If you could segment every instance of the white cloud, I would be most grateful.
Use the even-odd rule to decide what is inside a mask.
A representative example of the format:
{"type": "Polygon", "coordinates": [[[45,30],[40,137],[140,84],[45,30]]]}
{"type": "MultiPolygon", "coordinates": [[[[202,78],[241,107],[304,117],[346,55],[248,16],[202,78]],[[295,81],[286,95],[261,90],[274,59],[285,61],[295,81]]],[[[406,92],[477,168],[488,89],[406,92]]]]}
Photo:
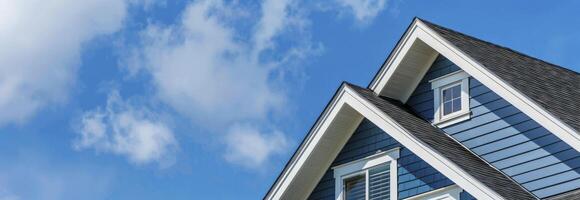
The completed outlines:
{"type": "Polygon", "coordinates": [[[123,101],[117,92],[113,91],[109,96],[107,101],[107,105],[105,109],[98,108],[95,110],[86,112],[81,119],[81,126],[78,132],[79,136],[78,140],[74,144],[76,149],[84,149],[93,148],[99,152],[108,152],[128,157],[129,160],[137,164],[145,164],[156,162],[162,167],[171,166],[174,162],[174,154],[177,147],[177,142],[172,131],[166,124],[161,121],[157,115],[145,109],[140,109],[136,108],[129,103],[123,101]]]}
{"type": "Polygon", "coordinates": [[[185,10],[178,24],[167,26],[150,25],[142,34],[143,45],[133,49],[133,55],[128,60],[127,70],[132,75],[144,72],[152,77],[152,83],[157,92],[157,97],[177,111],[191,119],[194,123],[214,132],[223,133],[228,129],[232,130],[225,138],[228,147],[242,152],[237,153],[227,152],[226,156],[229,161],[246,166],[252,166],[265,163],[268,158],[282,153],[281,149],[273,148],[265,144],[258,148],[259,152],[245,153],[245,149],[255,149],[251,141],[258,141],[264,143],[286,143],[282,133],[261,133],[255,127],[251,131],[235,126],[240,123],[268,124],[271,117],[282,112],[287,105],[283,79],[288,78],[281,75],[294,63],[317,49],[310,43],[310,38],[304,31],[308,24],[295,7],[292,1],[267,0],[261,4],[263,12],[255,16],[238,16],[233,10],[243,13],[244,8],[237,4],[230,4],[220,1],[201,1],[192,2],[185,10]],[[290,40],[290,47],[278,48],[276,38],[291,32],[297,41],[290,40]],[[234,26],[235,22],[254,22],[248,29],[234,26]],[[231,138],[246,138],[252,138],[249,142],[238,143],[231,138]]]}
{"type": "Polygon", "coordinates": [[[277,154],[286,152],[290,146],[287,138],[283,133],[278,131],[268,134],[261,133],[257,128],[249,125],[234,125],[229,131],[225,138],[226,150],[225,157],[227,161],[240,164],[246,167],[255,168],[263,165],[272,154],[277,154]]]}
{"type": "Polygon", "coordinates": [[[359,22],[363,23],[367,23],[373,20],[380,12],[386,8],[387,4],[387,0],[337,0],[341,7],[348,10],[347,12],[353,15],[355,19],[359,22]]]}
{"type": "Polygon", "coordinates": [[[6,0],[0,2],[0,111],[0,126],[10,123],[22,123],[44,107],[65,102],[67,98],[68,92],[75,81],[76,71],[79,64],[83,44],[99,36],[110,34],[120,29],[125,16],[128,3],[122,0],[88,0],[84,1],[70,0],[6,0]]]}
{"type": "Polygon", "coordinates": [[[257,25],[256,31],[254,37],[255,43],[254,52],[259,53],[266,49],[273,47],[272,39],[277,35],[284,29],[288,22],[288,12],[287,8],[291,2],[288,0],[267,0],[262,3],[261,10],[262,16],[259,21],[257,25]]]}
{"type": "MultiPolygon", "coordinates": [[[[146,70],[153,75],[153,80],[158,92],[159,97],[178,111],[198,121],[205,121],[205,123],[224,124],[242,118],[259,118],[265,116],[271,109],[281,107],[284,101],[284,95],[269,84],[270,69],[257,62],[257,58],[249,53],[250,49],[239,42],[235,41],[235,30],[225,25],[225,22],[220,20],[219,14],[213,14],[225,9],[222,4],[211,1],[202,1],[191,4],[185,11],[181,23],[177,25],[165,28],[150,26],[143,34],[146,43],[142,50],[143,62],[146,70]]],[[[266,38],[259,41],[267,41],[266,38]]]]}

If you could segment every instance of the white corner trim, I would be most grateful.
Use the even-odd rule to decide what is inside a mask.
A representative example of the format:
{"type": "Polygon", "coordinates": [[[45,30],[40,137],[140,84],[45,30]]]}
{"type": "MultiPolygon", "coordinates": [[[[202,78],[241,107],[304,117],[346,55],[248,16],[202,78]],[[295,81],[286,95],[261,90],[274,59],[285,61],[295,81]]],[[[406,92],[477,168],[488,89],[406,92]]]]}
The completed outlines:
{"type": "Polygon", "coordinates": [[[401,40],[394,49],[392,54],[387,60],[369,86],[375,93],[380,93],[389,81],[402,60],[411,47],[415,40],[420,40],[428,45],[440,54],[444,56],[483,84],[538,123],[565,142],[578,151],[580,151],[580,133],[565,123],[509,84],[498,77],[462,51],[443,38],[420,20],[414,20],[401,40]]]}
{"type": "MultiPolygon", "coordinates": [[[[392,149],[369,156],[368,157],[353,161],[333,167],[331,168],[334,170],[335,188],[335,199],[340,200],[344,199],[343,188],[343,184],[345,179],[365,173],[366,173],[367,189],[369,188],[368,183],[368,169],[385,163],[389,163],[390,195],[391,199],[397,199],[398,192],[397,169],[397,160],[400,154],[399,153],[400,149],[401,148],[397,147],[392,149]]],[[[367,192],[367,200],[368,198],[368,190],[367,192]]]]}
{"type": "Polygon", "coordinates": [[[452,185],[446,187],[431,191],[417,195],[404,199],[405,200],[427,200],[436,199],[434,200],[441,199],[447,199],[460,200],[460,193],[464,190],[462,189],[456,185],[452,185]]]}
{"type": "MultiPolygon", "coordinates": [[[[362,116],[369,120],[415,154],[473,196],[479,199],[487,199],[500,200],[505,199],[445,157],[441,155],[435,150],[416,138],[407,130],[401,126],[386,114],[365,99],[361,97],[349,87],[343,84],[319,120],[297,152],[294,158],[290,162],[264,199],[273,200],[285,199],[284,196],[291,184],[302,184],[293,182],[294,177],[303,170],[308,170],[309,167],[306,161],[313,152],[323,143],[323,145],[332,145],[328,143],[320,141],[322,135],[336,117],[341,107],[347,106],[355,110],[362,116]]],[[[312,191],[300,191],[308,194],[312,191]]]]}

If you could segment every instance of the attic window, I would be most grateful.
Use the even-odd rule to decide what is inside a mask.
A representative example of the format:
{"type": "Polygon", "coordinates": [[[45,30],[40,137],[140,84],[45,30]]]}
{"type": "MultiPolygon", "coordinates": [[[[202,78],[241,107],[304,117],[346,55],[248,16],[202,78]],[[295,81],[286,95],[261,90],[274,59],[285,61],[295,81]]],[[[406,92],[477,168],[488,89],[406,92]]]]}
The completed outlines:
{"type": "Polygon", "coordinates": [[[461,106],[461,82],[457,82],[459,83],[454,84],[443,89],[441,91],[442,98],[443,116],[451,115],[453,113],[461,111],[462,107],[461,106]]]}
{"type": "Polygon", "coordinates": [[[457,71],[432,80],[430,80],[434,95],[434,115],[433,124],[441,128],[447,126],[466,120],[470,118],[469,101],[469,75],[463,71],[457,71]]]}
{"type": "Polygon", "coordinates": [[[382,200],[397,199],[397,160],[399,156],[399,148],[395,148],[384,152],[380,152],[365,158],[344,164],[333,167],[335,182],[335,200],[382,200]]]}

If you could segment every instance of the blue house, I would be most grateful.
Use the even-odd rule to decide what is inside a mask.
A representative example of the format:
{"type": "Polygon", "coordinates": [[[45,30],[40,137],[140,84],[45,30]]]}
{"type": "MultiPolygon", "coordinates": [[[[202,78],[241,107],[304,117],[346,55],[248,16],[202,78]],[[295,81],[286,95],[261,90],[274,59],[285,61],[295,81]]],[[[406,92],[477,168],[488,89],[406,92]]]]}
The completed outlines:
{"type": "Polygon", "coordinates": [[[336,93],[266,195],[264,199],[356,200],[401,199],[411,200],[504,199],[522,200],[531,199],[580,199],[580,74],[506,48],[440,26],[416,17],[367,88],[344,82],[336,93]]]}

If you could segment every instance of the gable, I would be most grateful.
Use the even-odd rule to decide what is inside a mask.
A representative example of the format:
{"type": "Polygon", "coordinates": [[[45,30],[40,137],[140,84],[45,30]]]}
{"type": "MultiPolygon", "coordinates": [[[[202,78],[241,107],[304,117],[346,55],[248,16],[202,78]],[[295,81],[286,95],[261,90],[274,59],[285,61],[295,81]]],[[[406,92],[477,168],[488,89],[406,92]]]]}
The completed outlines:
{"type": "Polygon", "coordinates": [[[416,155],[477,199],[535,199],[530,193],[517,186],[514,182],[485,163],[440,130],[426,121],[419,118],[398,101],[377,96],[370,90],[358,87],[347,83],[343,83],[333,98],[276,181],[266,195],[264,199],[306,199],[324,174],[363,118],[366,118],[410,150],[416,155]]]}
{"type": "MultiPolygon", "coordinates": [[[[529,96],[495,74],[468,54],[455,46],[431,27],[419,19],[415,19],[403,37],[384,64],[367,89],[347,83],[343,83],[325,109],[267,194],[264,199],[305,199],[325,181],[320,182],[341,153],[343,147],[356,129],[361,120],[366,119],[374,124],[440,173],[478,199],[537,199],[530,191],[539,196],[550,196],[577,184],[579,178],[564,179],[577,171],[575,158],[580,148],[580,136],[576,130],[570,126],[571,121],[562,120],[557,112],[551,112],[529,96]],[[480,92],[481,101],[476,98],[472,105],[480,104],[478,112],[460,114],[471,114],[479,118],[468,122],[480,124],[456,125],[445,127],[445,131],[433,126],[419,108],[409,108],[405,103],[423,100],[415,100],[415,88],[421,88],[422,78],[431,69],[431,65],[438,55],[443,55],[472,78],[463,77],[461,87],[463,92],[464,85],[480,86],[469,92],[480,92]],[[482,127],[493,128],[494,125],[509,126],[501,130],[518,130],[510,135],[514,140],[493,140],[493,145],[483,144],[466,147],[469,141],[499,135],[491,132],[461,141],[458,136],[482,133],[482,127]],[[554,163],[530,174],[529,171],[508,175],[495,161],[512,161],[519,166],[531,163],[550,161],[554,163]],[[547,159],[522,161],[532,155],[547,159]],[[514,179],[521,174],[519,181],[523,186],[516,184],[514,179]],[[489,155],[504,156],[494,161],[489,155]],[[537,177],[544,173],[552,173],[550,177],[537,177]],[[512,150],[520,150],[520,154],[511,155],[512,150]],[[568,159],[557,153],[567,152],[568,159]],[[524,173],[529,182],[522,181],[524,173]],[[481,147],[477,154],[472,150],[481,147]],[[550,185],[540,185],[544,182],[553,183],[550,185]],[[520,124],[514,120],[524,120],[520,124]],[[554,149],[554,144],[562,145],[554,149]],[[503,145],[501,149],[492,148],[503,145]],[[563,162],[554,161],[554,157],[563,162]],[[488,156],[489,160],[481,159],[488,156]]],[[[461,92],[461,100],[465,97],[467,93],[461,92]]]]}
{"type": "Polygon", "coordinates": [[[440,27],[416,18],[368,87],[377,94],[406,102],[414,89],[428,69],[434,57],[424,56],[441,54],[456,64],[464,71],[475,78],[482,84],[491,89],[498,95],[575,149],[580,152],[580,135],[576,129],[571,127],[579,126],[577,110],[579,100],[577,95],[557,95],[570,90],[574,94],[580,87],[580,75],[575,73],[517,53],[511,50],[500,47],[440,27]],[[545,75],[537,74],[545,79],[526,79],[526,77],[534,77],[533,73],[524,72],[525,76],[517,77],[517,70],[525,70],[531,66],[539,68],[531,70],[535,73],[540,69],[552,69],[540,73],[550,73],[552,78],[558,80],[546,83],[546,87],[538,87],[549,80],[545,75]],[[546,104],[551,104],[559,109],[547,109],[546,104]],[[492,56],[484,57],[488,54],[506,54],[503,56],[492,56]],[[504,75],[502,70],[510,72],[513,76],[504,75]],[[521,89],[527,86],[536,88],[532,90],[521,89]],[[563,97],[555,101],[550,99],[563,97]],[[518,87],[513,86],[517,81],[518,87]],[[557,85],[562,82],[560,89],[557,85]],[[464,47],[461,49],[454,45],[464,47]],[[533,84],[526,84],[533,81],[533,84]]]}
{"type": "MultiPolygon", "coordinates": [[[[333,162],[308,198],[310,200],[334,200],[335,196],[335,179],[334,181],[332,166],[336,166],[368,157],[380,151],[384,152],[396,148],[400,148],[400,156],[398,160],[398,176],[397,180],[398,184],[398,198],[403,199],[452,185],[454,183],[417,156],[371,122],[365,119],[360,124],[333,162]]],[[[461,200],[469,200],[474,198],[466,192],[461,192],[461,200]]]]}
{"type": "Polygon", "coordinates": [[[514,88],[521,92],[577,131],[580,130],[580,100],[580,74],[576,72],[521,53],[508,48],[503,47],[457,32],[426,21],[424,21],[427,25],[448,41],[475,60],[476,60],[514,88]]]}
{"type": "MultiPolygon", "coordinates": [[[[469,78],[471,119],[443,128],[445,132],[498,169],[509,176],[528,190],[540,198],[544,198],[580,188],[580,153],[564,142],[532,119],[474,78],[469,78]]],[[[434,116],[433,99],[434,95],[430,85],[429,81],[460,70],[459,67],[443,56],[439,56],[426,73],[412,94],[407,103],[418,115],[428,121],[432,121],[434,116]]]]}

